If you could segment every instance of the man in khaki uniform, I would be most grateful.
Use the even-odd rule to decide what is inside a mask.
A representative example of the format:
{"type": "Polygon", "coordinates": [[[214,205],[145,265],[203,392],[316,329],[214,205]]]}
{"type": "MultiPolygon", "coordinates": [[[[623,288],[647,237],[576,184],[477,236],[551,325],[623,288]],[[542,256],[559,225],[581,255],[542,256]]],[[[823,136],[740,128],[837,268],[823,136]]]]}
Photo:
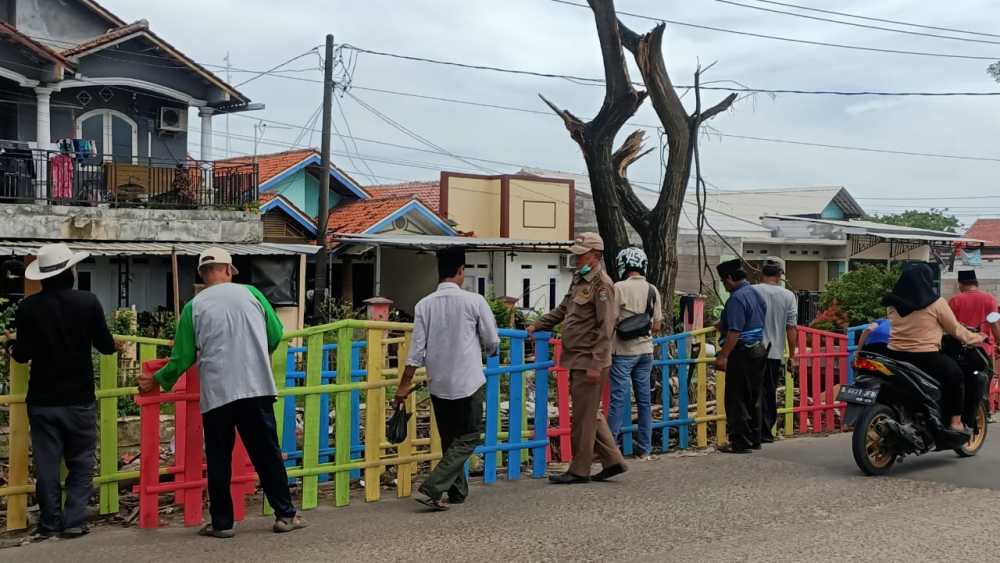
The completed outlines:
{"type": "Polygon", "coordinates": [[[587,483],[591,480],[590,470],[595,451],[602,464],[602,470],[592,477],[598,481],[603,481],[628,470],[599,408],[603,384],[607,381],[612,360],[613,338],[617,315],[613,284],[603,265],[604,242],[597,233],[583,233],[569,250],[576,256],[577,271],[567,294],[558,308],[543,316],[528,329],[529,334],[538,331],[548,331],[561,323],[563,347],[561,364],[570,371],[572,410],[572,431],[573,461],[566,473],[549,477],[552,483],[561,484],[587,483]]]}

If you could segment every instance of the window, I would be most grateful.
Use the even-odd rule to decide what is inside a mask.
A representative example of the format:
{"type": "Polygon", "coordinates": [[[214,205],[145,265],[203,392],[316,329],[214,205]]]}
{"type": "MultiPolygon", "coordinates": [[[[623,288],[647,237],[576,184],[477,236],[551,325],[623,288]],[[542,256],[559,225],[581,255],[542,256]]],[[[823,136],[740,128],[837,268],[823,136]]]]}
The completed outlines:
{"type": "Polygon", "coordinates": [[[557,299],[556,290],[556,278],[549,278],[549,310],[554,310],[556,307],[556,297],[557,299]]]}
{"type": "Polygon", "coordinates": [[[91,272],[81,271],[77,271],[77,289],[84,291],[91,291],[92,285],[92,276],[91,272]]]}
{"type": "Polygon", "coordinates": [[[555,265],[551,264],[547,266],[548,269],[552,269],[553,270],[558,269],[558,265],[555,265]]]}
{"type": "Polygon", "coordinates": [[[481,295],[486,296],[486,277],[479,277],[477,280],[477,292],[481,295]]]}
{"type": "Polygon", "coordinates": [[[531,280],[528,278],[524,278],[523,281],[522,304],[522,307],[526,308],[530,308],[531,288],[531,280]]]}
{"type": "Polygon", "coordinates": [[[529,270],[532,269],[532,265],[528,264],[523,264],[522,266],[521,264],[521,269],[525,270],[529,270]]]}

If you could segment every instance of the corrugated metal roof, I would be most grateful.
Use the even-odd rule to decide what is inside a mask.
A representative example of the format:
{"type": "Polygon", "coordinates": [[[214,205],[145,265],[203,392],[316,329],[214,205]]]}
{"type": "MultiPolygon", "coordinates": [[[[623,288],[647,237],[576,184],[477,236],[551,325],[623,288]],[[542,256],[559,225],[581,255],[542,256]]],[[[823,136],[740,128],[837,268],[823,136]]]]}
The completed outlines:
{"type": "MultiPolygon", "coordinates": [[[[196,256],[206,249],[212,247],[219,247],[233,255],[244,256],[283,256],[305,254],[315,254],[320,248],[315,246],[265,243],[253,244],[185,243],[132,242],[104,241],[61,241],[69,245],[74,251],[87,252],[94,256],[149,255],[170,255],[175,252],[179,255],[187,255],[196,256]]],[[[57,241],[0,240],[0,255],[27,256],[36,254],[39,247],[57,241]]]]}
{"type": "Polygon", "coordinates": [[[425,235],[373,235],[346,233],[333,233],[330,238],[344,245],[359,245],[407,248],[415,248],[429,250],[443,248],[461,247],[472,249],[533,249],[555,251],[563,251],[574,243],[572,241],[524,240],[501,238],[483,238],[425,235]]]}
{"type": "Polygon", "coordinates": [[[785,215],[768,214],[763,217],[782,220],[807,222],[841,227],[857,231],[855,234],[871,234],[880,236],[887,235],[902,237],[913,235],[936,237],[940,239],[949,239],[960,240],[961,234],[934,230],[887,224],[861,220],[841,220],[808,218],[785,215]]]}

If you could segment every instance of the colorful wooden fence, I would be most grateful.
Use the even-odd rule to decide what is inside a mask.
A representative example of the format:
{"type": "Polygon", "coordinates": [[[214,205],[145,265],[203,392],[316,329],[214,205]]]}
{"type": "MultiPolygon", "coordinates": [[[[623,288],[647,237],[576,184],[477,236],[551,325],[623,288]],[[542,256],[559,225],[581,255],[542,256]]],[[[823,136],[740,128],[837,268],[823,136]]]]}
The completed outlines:
{"type": "MultiPolygon", "coordinates": [[[[385,438],[386,404],[400,374],[409,347],[412,324],[350,320],[288,333],[272,359],[279,399],[274,406],[283,449],[288,455],[288,476],[300,484],[302,509],[318,507],[320,482],[331,480],[336,506],[350,504],[352,477],[364,476],[364,499],[375,502],[381,495],[383,473],[394,467],[396,496],[409,496],[418,463],[432,464],[442,455],[432,409],[419,437],[417,416],[411,419],[407,441],[393,446],[385,438]],[[296,412],[303,413],[301,434],[296,432],[296,412]],[[330,411],[336,414],[332,429],[328,423],[330,411]]],[[[530,476],[544,476],[548,459],[571,460],[568,371],[559,365],[561,342],[539,333],[530,343],[526,331],[503,330],[504,352],[487,360],[486,424],[483,443],[476,452],[483,457],[484,482],[493,483],[504,466],[506,479],[520,479],[524,464],[530,462],[530,476]],[[549,452],[558,443],[558,456],[549,452]],[[557,415],[549,420],[550,405],[557,415]]],[[[118,470],[117,397],[136,395],[135,387],[121,387],[116,355],[101,358],[98,395],[100,409],[100,454],[99,463],[100,513],[118,512],[118,492],[123,481],[139,481],[142,526],[156,526],[154,511],[161,494],[174,493],[173,502],[185,507],[185,524],[200,523],[201,511],[196,509],[204,483],[200,428],[192,383],[171,393],[141,397],[143,440],[140,472],[118,470]],[[162,467],[159,458],[159,416],[162,404],[175,403],[176,455],[170,466],[162,467]]],[[[670,428],[676,429],[677,448],[708,447],[711,424],[720,442],[725,442],[724,373],[710,377],[708,366],[714,359],[707,348],[715,339],[715,329],[703,329],[656,339],[657,353],[653,363],[659,370],[662,415],[653,425],[662,432],[660,445],[664,451],[670,450],[670,428]],[[714,390],[716,411],[710,414],[709,390],[714,390]],[[671,393],[671,377],[676,377],[676,392],[671,393]]],[[[786,393],[785,434],[792,434],[797,413],[799,431],[824,431],[834,429],[832,385],[846,378],[846,336],[803,329],[800,333],[799,365],[806,365],[798,406],[786,393]]],[[[28,497],[34,490],[28,478],[28,432],[24,395],[27,384],[27,367],[11,364],[10,394],[0,397],[10,408],[10,468],[7,485],[0,490],[7,503],[7,529],[25,528],[28,497]]],[[[240,503],[254,475],[237,451],[234,503],[240,503]]],[[[157,346],[169,345],[168,341],[123,337],[138,344],[140,361],[154,359],[157,346]]],[[[626,425],[623,448],[630,454],[635,424],[626,425]]],[[[417,409],[417,392],[406,401],[411,413],[417,409]]],[[[795,387],[789,372],[785,385],[795,387]]],[[[418,371],[417,383],[426,378],[418,371]]]]}

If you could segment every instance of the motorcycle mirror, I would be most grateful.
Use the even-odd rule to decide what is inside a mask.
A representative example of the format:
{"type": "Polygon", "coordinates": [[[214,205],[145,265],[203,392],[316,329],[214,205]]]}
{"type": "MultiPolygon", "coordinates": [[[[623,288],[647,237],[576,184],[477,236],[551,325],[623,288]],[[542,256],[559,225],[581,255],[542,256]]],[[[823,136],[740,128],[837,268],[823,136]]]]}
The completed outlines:
{"type": "Polygon", "coordinates": [[[992,312],[987,315],[986,320],[988,323],[992,324],[997,323],[1000,319],[1000,313],[996,312],[992,312]]]}

